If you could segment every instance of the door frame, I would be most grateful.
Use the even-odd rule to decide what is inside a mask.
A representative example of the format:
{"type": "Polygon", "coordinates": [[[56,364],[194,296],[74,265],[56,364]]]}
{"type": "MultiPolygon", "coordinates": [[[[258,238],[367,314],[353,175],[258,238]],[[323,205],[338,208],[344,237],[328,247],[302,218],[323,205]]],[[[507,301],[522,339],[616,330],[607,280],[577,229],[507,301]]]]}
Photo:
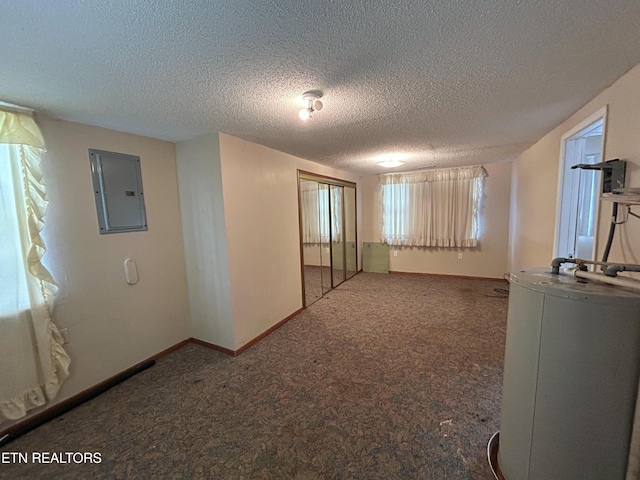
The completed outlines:
{"type": "MultiPolygon", "coordinates": [[[[299,226],[300,261],[301,273],[301,287],[303,309],[307,307],[306,300],[304,266],[304,250],[303,237],[302,214],[302,202],[300,184],[300,179],[310,180],[329,185],[353,188],[355,193],[354,213],[356,253],[356,271],[358,271],[358,239],[357,192],[357,184],[354,182],[303,170],[297,169],[298,216],[299,226]]],[[[343,232],[345,232],[344,225],[346,219],[344,213],[345,206],[344,197],[344,189],[343,191],[342,211],[343,232]]],[[[331,266],[333,262],[332,253],[332,246],[330,243],[330,249],[329,256],[331,266]]],[[[331,285],[333,290],[333,270],[331,267],[331,285]]],[[[343,258],[343,265],[346,269],[346,259],[343,258]]],[[[342,256],[346,256],[346,247],[342,256]]],[[[329,189],[329,200],[331,194],[329,189]]]]}
{"type": "MultiPolygon", "coordinates": [[[[560,222],[562,207],[562,195],[564,186],[565,158],[566,144],[569,139],[595,122],[602,119],[602,132],[601,161],[605,161],[604,153],[606,149],[608,104],[601,108],[580,122],[563,134],[560,140],[560,149],[558,171],[558,179],[556,199],[556,206],[555,227],[553,249],[553,256],[558,258],[558,242],[560,234],[560,222]]],[[[597,201],[594,214],[595,216],[595,229],[594,242],[592,254],[595,260],[598,249],[598,243],[600,219],[600,209],[601,201],[597,201]]],[[[599,189],[600,192],[602,188],[602,176],[601,174],[599,189]]]]}

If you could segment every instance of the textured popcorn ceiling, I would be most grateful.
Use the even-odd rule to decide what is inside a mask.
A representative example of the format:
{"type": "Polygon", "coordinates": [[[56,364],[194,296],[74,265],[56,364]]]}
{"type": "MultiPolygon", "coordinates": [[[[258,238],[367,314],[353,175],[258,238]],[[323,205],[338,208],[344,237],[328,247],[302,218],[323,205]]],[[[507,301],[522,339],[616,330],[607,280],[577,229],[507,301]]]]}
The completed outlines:
{"type": "Polygon", "coordinates": [[[21,104],[60,118],[173,141],[221,131],[304,158],[364,174],[388,171],[374,164],[390,156],[408,162],[398,170],[482,163],[512,159],[640,61],[640,0],[483,1],[321,0],[273,1],[224,0],[216,1],[129,0],[77,1],[7,1],[0,2],[0,100],[21,104]],[[297,116],[299,97],[307,89],[321,89],[325,108],[305,124],[297,116]]]}

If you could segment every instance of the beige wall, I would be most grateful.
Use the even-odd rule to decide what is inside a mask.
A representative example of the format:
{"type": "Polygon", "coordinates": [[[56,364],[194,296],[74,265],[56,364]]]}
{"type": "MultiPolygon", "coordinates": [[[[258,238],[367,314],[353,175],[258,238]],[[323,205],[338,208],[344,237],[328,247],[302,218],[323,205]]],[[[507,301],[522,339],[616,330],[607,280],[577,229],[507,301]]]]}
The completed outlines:
{"type": "Polygon", "coordinates": [[[177,191],[174,145],[167,142],[40,116],[37,120],[45,138],[47,149],[42,165],[47,186],[49,205],[44,232],[47,250],[43,260],[61,288],[56,296],[53,318],[59,328],[68,328],[70,343],[64,346],[72,360],[70,376],[63,386],[57,401],[67,398],[187,338],[188,334],[188,307],[177,191]],[[99,234],[88,153],[89,147],[140,156],[148,227],[148,231],[103,235],[99,234]],[[123,263],[128,256],[136,260],[140,280],[135,286],[125,283],[123,263]]]}
{"type": "Polygon", "coordinates": [[[297,169],[356,182],[356,178],[351,174],[308,161],[221,133],[220,138],[220,150],[222,162],[222,175],[227,236],[235,345],[237,349],[295,311],[302,307],[301,275],[297,189],[297,169]]]}
{"type": "MultiPolygon", "coordinates": [[[[604,160],[619,158],[627,161],[627,187],[640,187],[640,64],[622,77],[526,151],[514,162],[512,182],[510,262],[513,269],[548,266],[553,257],[558,185],[558,178],[561,136],[602,108],[608,106],[606,125],[604,160]]],[[[631,263],[640,263],[640,220],[632,217],[625,225],[619,226],[609,260],[631,263]]],[[[597,242],[597,257],[601,258],[608,232],[611,203],[601,202],[597,242]]]]}
{"type": "Polygon", "coordinates": [[[303,244],[304,257],[304,261],[305,265],[316,266],[330,266],[330,252],[328,244],[303,244]]]}
{"type": "Polygon", "coordinates": [[[222,178],[218,134],[216,133],[176,144],[176,154],[181,212],[184,242],[184,254],[186,266],[191,319],[190,328],[190,335],[195,338],[230,349],[235,349],[231,303],[227,244],[222,187],[222,178]]]}
{"type": "MultiPolygon", "coordinates": [[[[511,171],[511,163],[496,163],[484,165],[488,175],[485,179],[483,199],[481,205],[481,220],[482,232],[479,246],[475,248],[396,247],[390,247],[390,261],[389,266],[391,271],[501,278],[507,271],[509,223],[509,210],[511,171]],[[463,253],[463,260],[458,259],[458,253],[463,253]],[[398,252],[396,256],[392,255],[394,250],[398,252]]],[[[362,210],[364,233],[363,242],[380,242],[380,222],[381,215],[377,175],[359,179],[362,192],[362,210]]]]}

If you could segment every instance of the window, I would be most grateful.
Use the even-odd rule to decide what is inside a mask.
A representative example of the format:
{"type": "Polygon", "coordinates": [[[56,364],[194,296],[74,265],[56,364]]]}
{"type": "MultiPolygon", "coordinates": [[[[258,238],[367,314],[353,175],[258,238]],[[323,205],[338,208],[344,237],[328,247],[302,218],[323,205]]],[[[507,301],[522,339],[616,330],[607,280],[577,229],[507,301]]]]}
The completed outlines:
{"type": "Polygon", "coordinates": [[[0,318],[4,318],[14,311],[28,309],[29,301],[21,246],[18,213],[15,198],[16,193],[13,180],[12,165],[10,153],[15,151],[15,145],[0,144],[0,246],[0,285],[4,286],[0,290],[0,318]]]}
{"type": "Polygon", "coordinates": [[[480,236],[479,206],[482,193],[483,179],[486,175],[485,168],[478,166],[461,168],[398,174],[381,175],[379,183],[381,192],[383,213],[381,241],[390,245],[410,246],[453,247],[476,247],[480,236]]]}

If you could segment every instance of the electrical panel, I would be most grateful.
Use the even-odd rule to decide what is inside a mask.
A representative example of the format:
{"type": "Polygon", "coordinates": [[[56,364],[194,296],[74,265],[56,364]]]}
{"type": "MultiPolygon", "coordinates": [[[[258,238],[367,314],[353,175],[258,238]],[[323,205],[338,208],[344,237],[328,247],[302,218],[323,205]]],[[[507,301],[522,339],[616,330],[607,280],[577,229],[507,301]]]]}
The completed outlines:
{"type": "Polygon", "coordinates": [[[144,231],[148,229],[147,224],[139,156],[89,149],[89,154],[100,234],[106,234],[139,231],[144,231]]]}

